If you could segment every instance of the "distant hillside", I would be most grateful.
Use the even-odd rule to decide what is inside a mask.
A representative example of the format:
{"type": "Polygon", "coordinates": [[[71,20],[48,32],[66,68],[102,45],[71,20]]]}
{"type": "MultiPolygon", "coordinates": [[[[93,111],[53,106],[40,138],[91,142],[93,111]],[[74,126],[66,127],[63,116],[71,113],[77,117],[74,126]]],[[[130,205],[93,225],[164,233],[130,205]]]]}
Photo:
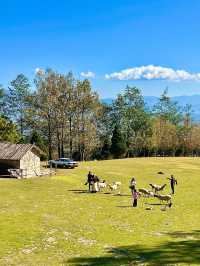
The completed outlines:
{"type": "MultiPolygon", "coordinates": [[[[190,104],[192,107],[192,117],[194,121],[196,121],[200,122],[200,95],[193,95],[191,96],[180,96],[172,97],[171,99],[176,102],[181,106],[183,107],[187,104],[190,104]]],[[[150,108],[151,108],[155,105],[158,100],[158,97],[154,96],[144,96],[144,98],[146,105],[150,108]]],[[[102,99],[102,102],[107,104],[111,104],[112,103],[114,99],[110,98],[104,98],[106,99],[102,99]]]]}

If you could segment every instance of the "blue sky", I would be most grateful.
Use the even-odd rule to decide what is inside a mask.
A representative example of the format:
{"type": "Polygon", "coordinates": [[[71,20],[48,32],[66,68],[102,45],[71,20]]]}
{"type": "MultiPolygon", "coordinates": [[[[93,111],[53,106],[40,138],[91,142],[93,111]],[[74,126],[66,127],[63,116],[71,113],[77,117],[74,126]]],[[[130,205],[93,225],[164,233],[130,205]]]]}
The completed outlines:
{"type": "Polygon", "coordinates": [[[144,95],[159,95],[167,85],[171,95],[200,94],[200,44],[200,25],[199,21],[200,5],[200,0],[108,0],[81,0],[68,1],[64,0],[54,1],[28,0],[9,0],[1,2],[0,29],[1,38],[0,47],[0,83],[5,86],[20,73],[24,73],[28,78],[33,79],[36,68],[43,68],[50,67],[62,73],[72,70],[77,77],[82,78],[81,73],[87,75],[89,70],[96,76],[90,79],[93,86],[103,98],[108,97],[115,97],[127,84],[140,87],[144,95]],[[141,71],[141,66],[145,67],[144,73],[137,78],[135,72],[137,66],[141,71]],[[128,70],[121,76],[122,71],[131,68],[131,74],[127,76],[128,70]],[[183,70],[187,72],[179,74],[177,70],[183,70]],[[149,71],[148,65],[155,66],[149,71]],[[151,78],[145,76],[150,71],[151,78]],[[155,75],[159,69],[161,74],[155,75]],[[117,73],[113,78],[112,73],[117,73]],[[109,78],[105,78],[106,73],[109,78]]]}

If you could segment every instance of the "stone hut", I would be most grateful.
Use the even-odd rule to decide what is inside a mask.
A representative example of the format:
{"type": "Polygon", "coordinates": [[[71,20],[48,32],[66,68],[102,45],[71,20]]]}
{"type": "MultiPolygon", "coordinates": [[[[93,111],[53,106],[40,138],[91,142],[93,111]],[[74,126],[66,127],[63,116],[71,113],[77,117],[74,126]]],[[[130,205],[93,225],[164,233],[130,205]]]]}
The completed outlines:
{"type": "Polygon", "coordinates": [[[30,144],[14,144],[10,143],[0,142],[0,175],[7,175],[14,176],[18,178],[28,178],[34,176],[39,176],[40,174],[40,157],[41,153],[42,153],[40,149],[34,145],[30,144]]]}

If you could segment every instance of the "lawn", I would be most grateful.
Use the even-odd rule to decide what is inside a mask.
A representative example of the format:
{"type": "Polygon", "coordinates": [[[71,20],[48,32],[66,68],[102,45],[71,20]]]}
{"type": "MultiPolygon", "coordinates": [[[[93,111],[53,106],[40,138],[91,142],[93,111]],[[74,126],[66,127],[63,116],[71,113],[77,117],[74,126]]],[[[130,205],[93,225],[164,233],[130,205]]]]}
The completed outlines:
{"type": "Polygon", "coordinates": [[[200,158],[138,158],[130,159],[103,161],[83,162],[77,169],[69,170],[58,170],[56,176],[30,179],[28,180],[0,179],[1,192],[0,197],[0,265],[36,265],[40,266],[57,265],[100,265],[104,266],[111,265],[200,265],[200,158]],[[168,183],[163,193],[170,193],[170,188],[167,178],[172,172],[178,181],[175,191],[172,208],[162,211],[157,198],[145,199],[140,199],[137,208],[132,208],[129,185],[129,181],[132,176],[136,177],[138,188],[149,187],[149,183],[163,184],[168,183]],[[115,181],[122,181],[121,195],[104,193],[88,193],[85,185],[86,175],[90,169],[102,178],[110,182],[115,181]],[[157,171],[163,171],[166,175],[158,175],[157,171]],[[152,206],[152,210],[146,210],[146,206],[152,206]]]}

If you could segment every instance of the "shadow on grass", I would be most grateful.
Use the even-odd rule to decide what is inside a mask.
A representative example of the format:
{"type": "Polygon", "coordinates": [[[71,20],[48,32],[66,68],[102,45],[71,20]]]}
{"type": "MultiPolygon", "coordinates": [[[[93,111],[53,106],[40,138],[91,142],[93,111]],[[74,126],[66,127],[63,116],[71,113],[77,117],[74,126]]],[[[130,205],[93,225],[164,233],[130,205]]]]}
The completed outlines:
{"type": "Polygon", "coordinates": [[[93,193],[86,189],[87,190],[79,189],[71,189],[67,191],[72,192],[77,194],[78,192],[78,194],[82,193],[97,194],[102,194],[115,196],[122,197],[120,196],[124,196],[126,197],[131,195],[125,194],[113,194],[110,192],[102,192],[102,191],[95,193],[93,193]]]}
{"type": "Polygon", "coordinates": [[[120,196],[127,197],[131,197],[131,195],[127,194],[113,194],[113,196],[115,196],[122,197],[120,196]]]}
{"type": "Polygon", "coordinates": [[[164,204],[160,203],[145,203],[145,205],[156,206],[162,206],[162,205],[166,206],[166,204],[162,203],[164,204]]]}
{"type": "Polygon", "coordinates": [[[2,175],[1,174],[0,179],[6,179],[4,180],[13,179],[17,179],[17,177],[15,177],[7,175],[2,175]]]}
{"type": "Polygon", "coordinates": [[[126,206],[115,206],[118,208],[134,208],[130,205],[126,206]]]}
{"type": "Polygon", "coordinates": [[[81,193],[91,193],[91,192],[87,190],[77,189],[70,189],[72,190],[67,190],[69,191],[77,194],[78,192],[78,194],[81,193]]]}
{"type": "MultiPolygon", "coordinates": [[[[200,240],[200,230],[194,230],[191,232],[175,231],[176,232],[163,233],[163,234],[171,236],[173,238],[180,238],[193,239],[200,240]]],[[[199,253],[200,251],[200,246],[199,248],[199,253]]],[[[200,264],[200,261],[199,262],[200,264]]]]}
{"type": "Polygon", "coordinates": [[[73,265],[82,266],[80,265],[96,266],[100,265],[107,266],[112,265],[117,266],[124,265],[147,265],[151,266],[166,265],[178,265],[184,263],[187,265],[198,264],[200,263],[200,231],[196,230],[188,233],[183,231],[170,233],[168,235],[176,238],[177,236],[182,238],[186,238],[189,236],[196,238],[192,240],[168,241],[156,247],[150,248],[140,245],[124,246],[110,249],[107,251],[107,255],[100,257],[83,257],[73,258],[69,260],[64,262],[64,265],[73,265]]]}

